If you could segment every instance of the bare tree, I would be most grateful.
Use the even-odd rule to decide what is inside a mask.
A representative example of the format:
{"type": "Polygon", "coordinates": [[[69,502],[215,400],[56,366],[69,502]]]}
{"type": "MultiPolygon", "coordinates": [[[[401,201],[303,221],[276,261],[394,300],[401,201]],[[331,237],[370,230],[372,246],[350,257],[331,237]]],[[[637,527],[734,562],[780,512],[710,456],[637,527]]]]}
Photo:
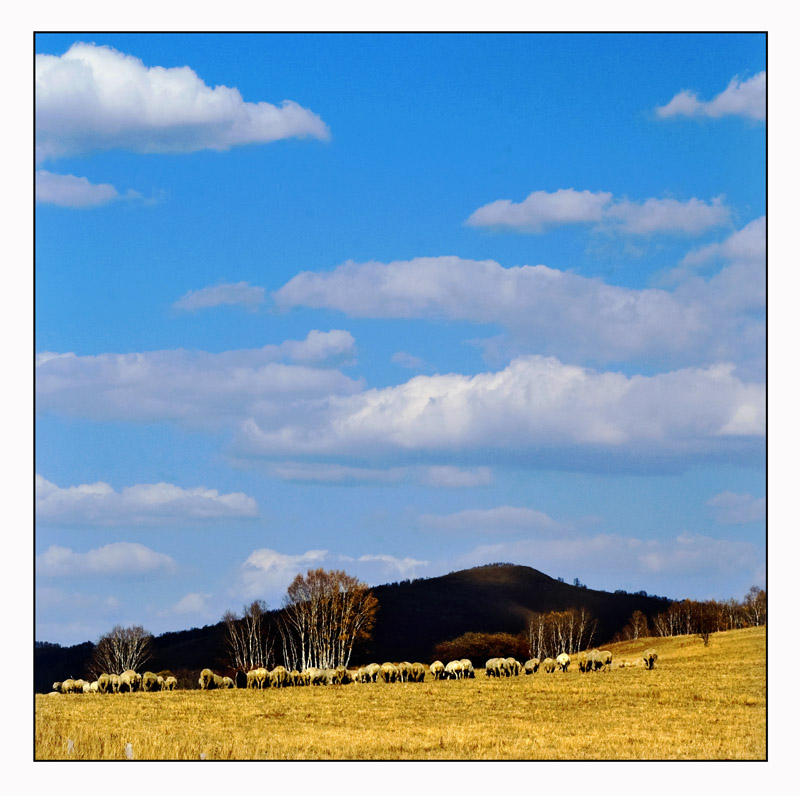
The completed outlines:
{"type": "Polygon", "coordinates": [[[244,605],[241,617],[228,610],[223,616],[226,627],[226,644],[230,666],[245,673],[253,668],[269,666],[272,652],[272,642],[267,631],[266,620],[267,604],[262,600],[257,600],[248,605],[244,605]]]}
{"type": "Polygon", "coordinates": [[[140,626],[123,627],[117,624],[111,631],[100,638],[93,653],[92,668],[95,674],[106,673],[113,673],[118,674],[129,669],[136,670],[144,665],[152,655],[152,647],[153,637],[151,633],[140,626]]]}
{"type": "Polygon", "coordinates": [[[745,611],[750,624],[754,626],[759,626],[766,623],[767,604],[766,591],[754,585],[749,590],[744,600],[745,611]]]}
{"type": "Polygon", "coordinates": [[[322,668],[332,668],[338,665],[348,666],[354,643],[370,636],[378,606],[376,599],[366,584],[340,570],[327,571],[322,568],[308,571],[305,576],[298,574],[289,586],[284,602],[282,632],[285,652],[290,650],[297,669],[315,666],[322,668]]]}

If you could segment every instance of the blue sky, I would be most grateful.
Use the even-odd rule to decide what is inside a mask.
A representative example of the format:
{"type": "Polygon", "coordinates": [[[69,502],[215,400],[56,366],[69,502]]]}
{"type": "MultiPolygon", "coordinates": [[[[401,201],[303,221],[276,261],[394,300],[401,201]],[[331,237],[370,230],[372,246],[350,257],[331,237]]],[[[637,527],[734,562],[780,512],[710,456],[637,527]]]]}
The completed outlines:
{"type": "Polygon", "coordinates": [[[765,38],[753,34],[329,35],[37,35],[36,40],[37,639],[68,643],[94,639],[115,624],[137,622],[155,633],[210,623],[256,596],[277,607],[293,574],[314,566],[345,569],[373,584],[440,574],[481,563],[512,561],[597,588],[644,590],[676,598],[738,597],[765,580],[765,38]]]}

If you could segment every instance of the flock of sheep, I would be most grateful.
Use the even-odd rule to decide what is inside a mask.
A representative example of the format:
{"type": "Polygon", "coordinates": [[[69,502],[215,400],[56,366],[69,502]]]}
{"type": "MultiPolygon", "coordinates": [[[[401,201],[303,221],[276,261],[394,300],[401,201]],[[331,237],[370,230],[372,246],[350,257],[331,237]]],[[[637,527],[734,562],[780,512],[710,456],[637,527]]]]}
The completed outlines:
{"type": "MultiPolygon", "coordinates": [[[[403,662],[398,664],[388,662],[381,665],[374,662],[352,671],[343,666],[327,669],[312,667],[302,671],[288,670],[280,664],[270,671],[260,666],[246,673],[246,688],[257,689],[309,685],[329,685],[377,682],[380,678],[384,683],[407,682],[424,682],[427,669],[422,663],[403,662]]],[[[127,670],[120,675],[101,674],[94,682],[70,679],[53,684],[53,693],[117,693],[127,691],[173,691],[177,685],[176,677],[169,676],[165,678],[148,671],[141,675],[132,670],[127,670]]],[[[563,653],[554,658],[548,657],[541,661],[537,658],[530,659],[523,664],[513,658],[491,658],[486,662],[485,673],[486,677],[506,677],[535,674],[541,668],[544,673],[566,672],[573,660],[568,654],[563,653]]],[[[469,658],[447,662],[434,661],[428,668],[432,680],[475,678],[475,670],[469,658]]],[[[612,667],[612,654],[605,649],[579,653],[576,658],[580,672],[604,671],[612,667]]],[[[198,683],[201,690],[237,688],[232,677],[221,676],[206,668],[201,671],[198,683]]],[[[649,669],[654,669],[658,656],[654,649],[647,649],[638,661],[623,661],[617,664],[620,668],[639,665],[649,669]]]]}
{"type": "Polygon", "coordinates": [[[70,679],[53,683],[53,694],[82,693],[114,693],[140,691],[174,691],[177,686],[177,679],[173,676],[163,677],[148,671],[141,675],[130,668],[119,675],[102,673],[98,676],[97,680],[89,682],[82,679],[70,679]]]}

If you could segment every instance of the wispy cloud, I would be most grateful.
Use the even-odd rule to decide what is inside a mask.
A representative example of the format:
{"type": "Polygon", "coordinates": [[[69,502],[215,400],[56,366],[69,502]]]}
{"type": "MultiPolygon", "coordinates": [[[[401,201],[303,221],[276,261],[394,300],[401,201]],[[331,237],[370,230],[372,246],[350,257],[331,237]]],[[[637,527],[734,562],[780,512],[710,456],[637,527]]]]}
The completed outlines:
{"type": "Polygon", "coordinates": [[[91,184],[87,178],[61,174],[57,174],[44,170],[37,170],[35,176],[35,197],[37,203],[50,204],[72,208],[81,208],[94,207],[110,203],[122,199],[142,199],[141,194],[132,190],[120,195],[115,187],[109,184],[91,184]]]}
{"type": "Polygon", "coordinates": [[[709,499],[705,504],[711,508],[717,522],[724,524],[743,524],[762,521],[766,518],[766,498],[758,498],[746,493],[740,494],[727,491],[716,495],[709,499]]]}
{"type": "Polygon", "coordinates": [[[36,574],[41,577],[106,576],[169,572],[175,569],[177,563],[169,556],[155,551],[141,544],[128,542],[116,542],[82,553],[61,546],[53,545],[36,557],[36,574]]]}
{"type": "Polygon", "coordinates": [[[310,332],[304,341],[290,341],[257,349],[213,353],[180,349],[139,353],[80,356],[70,353],[43,352],[37,355],[36,368],[37,409],[100,419],[127,420],[173,420],[192,427],[218,428],[247,416],[271,415],[277,412],[291,415],[297,412],[295,403],[303,398],[318,398],[361,390],[361,383],[332,368],[318,366],[330,361],[352,361],[354,340],[348,332],[335,330],[330,332],[310,332]]]}
{"type": "Polygon", "coordinates": [[[177,309],[190,311],[215,307],[223,305],[239,305],[249,309],[255,309],[265,301],[265,288],[257,286],[252,286],[246,282],[221,284],[187,292],[172,305],[177,309]]]}
{"type": "Polygon", "coordinates": [[[247,518],[258,516],[258,506],[254,499],[241,492],[225,494],[203,487],[185,489],[169,483],[142,484],[126,487],[119,491],[114,490],[108,483],[101,482],[61,488],[36,474],[36,519],[44,523],[110,526],[151,524],[165,522],[247,518]]]}
{"type": "Polygon", "coordinates": [[[766,119],[766,71],[743,81],[736,77],[731,80],[726,89],[709,101],[699,101],[697,93],[691,90],[684,90],[675,95],[667,105],[655,108],[657,115],[661,118],[680,116],[717,118],[729,115],[737,115],[759,120],[766,119]]]}
{"type": "Polygon", "coordinates": [[[534,191],[519,204],[507,199],[494,201],[475,210],[465,222],[468,226],[501,228],[520,232],[541,233],[552,227],[568,224],[586,224],[631,235],[649,235],[657,233],[684,235],[697,235],[709,228],[726,224],[730,218],[730,210],[724,203],[723,197],[717,197],[708,202],[695,198],[684,201],[668,198],[649,198],[643,202],[636,202],[625,199],[616,199],[608,192],[577,191],[570,188],[552,192],[534,191]]]}
{"type": "Polygon", "coordinates": [[[521,531],[535,532],[540,531],[555,531],[561,528],[560,524],[541,511],[525,507],[515,507],[506,505],[488,509],[469,509],[445,515],[422,514],[419,519],[421,526],[434,530],[482,533],[517,533],[521,531]]]}

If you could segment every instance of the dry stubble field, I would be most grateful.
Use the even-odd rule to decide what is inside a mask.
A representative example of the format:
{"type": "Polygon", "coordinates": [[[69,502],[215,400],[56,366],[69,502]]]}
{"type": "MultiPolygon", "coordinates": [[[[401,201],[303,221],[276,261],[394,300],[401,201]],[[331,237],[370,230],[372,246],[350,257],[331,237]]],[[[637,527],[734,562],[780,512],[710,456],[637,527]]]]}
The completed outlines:
{"type": "Polygon", "coordinates": [[[660,653],[657,669],[621,668],[586,675],[575,671],[490,680],[477,670],[475,680],[357,685],[233,691],[35,696],[35,760],[125,760],[125,745],[130,743],[137,760],[218,759],[371,760],[464,760],[733,759],[764,760],[766,756],[766,633],[763,627],[712,635],[708,648],[696,637],[657,638],[606,646],[618,661],[634,658],[651,645],[660,653]]]}

